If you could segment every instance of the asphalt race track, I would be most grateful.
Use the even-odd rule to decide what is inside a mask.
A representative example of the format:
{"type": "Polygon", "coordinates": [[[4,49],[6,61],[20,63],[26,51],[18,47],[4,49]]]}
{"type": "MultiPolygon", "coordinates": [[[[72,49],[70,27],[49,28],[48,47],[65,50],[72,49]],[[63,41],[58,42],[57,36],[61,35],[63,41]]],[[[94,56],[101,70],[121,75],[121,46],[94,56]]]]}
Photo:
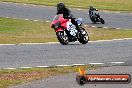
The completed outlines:
{"type": "MultiPolygon", "coordinates": [[[[24,19],[39,20],[43,21],[46,20],[50,20],[51,22],[52,18],[56,15],[56,8],[54,7],[39,6],[33,5],[21,4],[17,4],[4,2],[0,2],[0,17],[4,17],[19,18],[24,19]]],[[[84,10],[70,9],[72,10],[72,14],[76,17],[80,17],[83,18],[84,24],[96,26],[101,27],[117,28],[121,28],[132,29],[132,13],[121,13],[105,12],[100,12],[100,14],[104,19],[106,22],[106,24],[93,24],[90,20],[88,16],[88,10],[84,10]]]]}
{"type": "Polygon", "coordinates": [[[84,45],[83,45],[79,43],[70,43],[69,45],[53,44],[27,45],[0,45],[0,68],[12,68],[25,67],[44,66],[62,65],[79,64],[99,63],[114,62],[125,62],[129,61],[130,62],[132,58],[132,40],[123,40],[119,41],[115,41],[99,42],[89,42],[88,44],[84,45]]]}
{"type": "MultiPolygon", "coordinates": [[[[52,44],[24,44],[10,45],[0,44],[0,69],[7,68],[33,67],[40,66],[40,67],[47,66],[63,65],[80,64],[101,63],[105,63],[105,65],[118,65],[113,62],[116,62],[119,64],[122,61],[124,66],[120,67],[120,69],[116,67],[106,67],[102,69],[98,70],[95,70],[95,73],[101,72],[106,73],[112,73],[117,71],[117,73],[130,73],[131,75],[132,57],[132,39],[127,39],[123,40],[105,41],[100,42],[96,41],[97,42],[90,42],[87,44],[83,45],[79,43],[71,43],[68,45],[61,45],[60,43],[52,44]]],[[[14,3],[0,2],[0,17],[24,19],[43,21],[51,21],[54,16],[55,14],[56,16],[56,8],[54,7],[39,6],[33,5],[22,4],[14,3]]],[[[106,22],[106,24],[92,24],[87,14],[88,10],[71,9],[75,17],[79,17],[83,18],[84,24],[87,25],[102,27],[119,28],[132,29],[132,13],[124,13],[106,12],[102,12],[100,13],[106,22]]],[[[75,74],[69,74],[69,75],[50,78],[48,79],[39,80],[39,81],[14,87],[12,88],[80,88],[80,86],[76,84],[75,78],[75,74]]],[[[123,88],[132,88],[131,84],[127,85],[106,85],[108,84],[101,85],[89,84],[91,85],[86,85],[81,88],[114,88],[118,87],[123,88]]]]}

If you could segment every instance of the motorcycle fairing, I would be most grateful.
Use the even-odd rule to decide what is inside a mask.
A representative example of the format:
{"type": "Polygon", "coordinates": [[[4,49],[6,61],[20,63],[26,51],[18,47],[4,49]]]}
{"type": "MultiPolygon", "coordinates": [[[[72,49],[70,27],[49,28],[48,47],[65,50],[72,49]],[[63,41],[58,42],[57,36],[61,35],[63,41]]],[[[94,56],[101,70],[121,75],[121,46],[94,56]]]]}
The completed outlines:
{"type": "Polygon", "coordinates": [[[67,29],[72,36],[76,36],[77,32],[78,32],[75,25],[73,25],[69,20],[67,23],[67,29]]]}

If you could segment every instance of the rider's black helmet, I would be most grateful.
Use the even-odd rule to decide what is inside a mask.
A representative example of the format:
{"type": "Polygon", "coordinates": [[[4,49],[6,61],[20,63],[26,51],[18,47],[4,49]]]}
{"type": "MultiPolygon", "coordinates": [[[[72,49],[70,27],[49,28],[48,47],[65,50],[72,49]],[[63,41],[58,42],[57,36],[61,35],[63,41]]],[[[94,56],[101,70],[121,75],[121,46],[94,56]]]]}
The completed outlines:
{"type": "Polygon", "coordinates": [[[93,6],[90,6],[89,9],[92,10],[94,9],[93,6]]]}
{"type": "Polygon", "coordinates": [[[65,9],[65,4],[63,3],[58,3],[57,6],[57,11],[65,9]]]}

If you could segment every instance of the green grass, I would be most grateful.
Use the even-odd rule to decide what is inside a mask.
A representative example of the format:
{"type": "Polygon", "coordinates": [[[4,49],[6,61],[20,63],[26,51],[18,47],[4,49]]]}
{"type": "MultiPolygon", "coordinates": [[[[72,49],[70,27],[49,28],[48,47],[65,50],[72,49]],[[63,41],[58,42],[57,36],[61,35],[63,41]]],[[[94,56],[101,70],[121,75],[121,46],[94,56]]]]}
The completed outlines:
{"type": "Polygon", "coordinates": [[[69,7],[85,8],[87,8],[91,5],[97,7],[99,9],[108,10],[112,10],[116,11],[114,10],[118,11],[116,10],[121,11],[132,11],[132,0],[0,0],[1,1],[13,2],[24,3],[37,4],[42,5],[57,6],[55,5],[59,2],[63,2],[69,7]]]}
{"type": "MultiPolygon", "coordinates": [[[[10,44],[27,43],[37,43],[54,42],[58,42],[57,37],[56,39],[56,35],[53,29],[50,28],[50,23],[43,22],[39,22],[29,21],[15,19],[9,18],[0,18],[0,43],[3,44],[10,44]]],[[[102,40],[109,39],[128,38],[132,38],[132,30],[127,30],[119,29],[121,30],[113,29],[107,29],[97,28],[85,27],[86,31],[89,33],[90,39],[91,40],[102,40]]]]}
{"type": "Polygon", "coordinates": [[[120,29],[121,30],[115,29],[104,29],[100,28],[102,29],[94,28],[89,28],[85,27],[85,28],[88,32],[90,35],[90,40],[94,40],[92,41],[99,40],[109,40],[114,39],[127,38],[132,38],[132,30],[128,30],[120,29]]]}
{"type": "Polygon", "coordinates": [[[24,42],[28,43],[35,42],[35,43],[40,42],[44,42],[57,41],[54,30],[53,30],[49,27],[50,25],[49,23],[43,22],[36,22],[30,21],[18,20],[9,18],[9,19],[4,18],[0,18],[0,43],[24,43],[24,42]]]}
{"type": "Polygon", "coordinates": [[[39,80],[44,78],[51,77],[58,75],[65,75],[63,74],[78,72],[79,67],[81,67],[88,70],[96,69],[100,66],[91,65],[87,65],[85,66],[73,66],[63,67],[59,67],[43,68],[34,68],[24,69],[8,70],[0,70],[0,88],[6,88],[10,86],[18,85],[18,84],[30,82],[34,80],[39,80]]]}

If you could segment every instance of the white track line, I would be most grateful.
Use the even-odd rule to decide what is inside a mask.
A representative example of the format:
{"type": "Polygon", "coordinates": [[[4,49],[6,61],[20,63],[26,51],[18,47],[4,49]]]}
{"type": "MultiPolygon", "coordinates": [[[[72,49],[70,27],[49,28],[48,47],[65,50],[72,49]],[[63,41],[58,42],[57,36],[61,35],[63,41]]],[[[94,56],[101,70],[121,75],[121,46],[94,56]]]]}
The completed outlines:
{"type": "Polygon", "coordinates": [[[36,66],[34,67],[41,68],[47,68],[51,66],[36,66]]]}
{"type": "Polygon", "coordinates": [[[88,41],[91,42],[96,42],[94,43],[99,42],[105,42],[114,41],[112,40],[98,40],[96,41],[88,41]]]}
{"type": "Polygon", "coordinates": [[[34,22],[38,22],[40,20],[33,20],[34,22]]]}
{"type": "Polygon", "coordinates": [[[30,20],[28,19],[23,19],[26,20],[30,20]]]}
{"type": "Polygon", "coordinates": [[[24,4],[22,5],[26,5],[28,4],[24,4]]]}
{"type": "MultiPolygon", "coordinates": [[[[87,64],[77,64],[63,65],[61,63],[61,65],[47,66],[37,66],[29,67],[25,67],[11,68],[0,68],[2,69],[9,70],[22,69],[36,68],[44,68],[57,67],[64,67],[73,66],[77,66],[90,65],[104,65],[106,63],[89,63],[87,64]]],[[[109,62],[107,63],[114,64],[122,64],[126,62],[109,62]]]]}
{"type": "Polygon", "coordinates": [[[15,68],[2,68],[8,70],[13,70],[17,68],[15,68]]]}
{"type": "Polygon", "coordinates": [[[90,26],[95,28],[97,26],[90,26]]]}
{"type": "Polygon", "coordinates": [[[17,44],[0,44],[0,46],[6,46],[7,45],[8,46],[15,45],[17,44]]]}
{"type": "MultiPolygon", "coordinates": [[[[50,44],[61,44],[58,42],[48,42],[46,43],[25,43],[13,44],[0,44],[0,46],[5,46],[8,45],[6,46],[15,45],[37,45],[50,44]]],[[[91,42],[95,43],[102,42],[106,42],[117,41],[128,40],[132,40],[132,38],[125,38],[121,39],[117,39],[107,40],[102,40],[92,41],[88,41],[90,42],[93,43],[91,42]]]]}
{"type": "Polygon", "coordinates": [[[89,63],[87,64],[94,65],[100,65],[105,63],[89,63]]]}
{"type": "Polygon", "coordinates": [[[44,44],[46,43],[20,43],[17,45],[39,45],[44,44]]]}
{"type": "Polygon", "coordinates": [[[63,67],[72,66],[70,65],[56,65],[55,66],[59,67],[63,67]]]}
{"type": "Polygon", "coordinates": [[[120,28],[115,28],[118,29],[122,29],[120,28]]]}
{"type": "Polygon", "coordinates": [[[112,39],[118,41],[122,40],[124,39],[112,39]]]}
{"type": "Polygon", "coordinates": [[[23,69],[33,68],[34,67],[19,67],[23,69]]]}
{"type": "Polygon", "coordinates": [[[76,10],[80,10],[82,9],[78,9],[76,10]]]}
{"type": "Polygon", "coordinates": [[[48,23],[51,21],[46,21],[48,23]]]}
{"type": "Polygon", "coordinates": [[[102,28],[107,29],[109,27],[104,27],[102,28]]]}
{"type": "Polygon", "coordinates": [[[59,42],[48,42],[46,43],[20,43],[17,45],[37,45],[50,44],[59,44],[59,42]]]}
{"type": "Polygon", "coordinates": [[[126,62],[124,62],[109,62],[112,64],[122,64],[126,62]]]}
{"type": "Polygon", "coordinates": [[[46,42],[48,43],[43,43],[46,44],[59,44],[59,42],[46,42]]]}
{"type": "Polygon", "coordinates": [[[87,64],[71,64],[74,66],[80,66],[85,65],[87,64]]]}
{"type": "Polygon", "coordinates": [[[132,38],[125,38],[123,39],[130,40],[132,39],[132,38]]]}
{"type": "Polygon", "coordinates": [[[117,39],[107,40],[103,40],[91,41],[88,42],[106,42],[109,41],[107,42],[111,41],[115,41],[128,40],[132,40],[132,38],[124,38],[122,39],[117,39]]]}

